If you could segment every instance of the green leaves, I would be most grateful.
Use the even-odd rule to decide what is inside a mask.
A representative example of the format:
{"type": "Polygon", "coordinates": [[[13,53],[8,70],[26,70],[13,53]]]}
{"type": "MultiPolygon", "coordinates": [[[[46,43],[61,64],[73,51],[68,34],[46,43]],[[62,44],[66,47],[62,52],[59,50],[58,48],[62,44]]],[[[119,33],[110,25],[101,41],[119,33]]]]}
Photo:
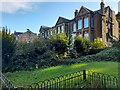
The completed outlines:
{"type": "Polygon", "coordinates": [[[53,50],[58,54],[65,54],[63,53],[67,52],[68,48],[68,42],[69,42],[68,38],[65,33],[59,33],[61,34],[51,36],[49,39],[49,44],[52,50],[53,50]]]}
{"type": "Polygon", "coordinates": [[[104,43],[99,39],[101,38],[97,38],[95,39],[94,40],[94,41],[92,45],[92,48],[104,48],[104,43]]]}
{"type": "Polygon", "coordinates": [[[1,33],[2,39],[1,37],[2,41],[2,58],[3,70],[7,69],[7,66],[8,68],[11,64],[12,58],[15,48],[14,48],[16,44],[15,43],[15,36],[12,34],[10,34],[10,29],[8,33],[8,28],[7,27],[3,27],[1,33]]]}
{"type": "Polygon", "coordinates": [[[76,36],[75,38],[74,45],[75,50],[76,48],[77,53],[81,53],[85,52],[91,47],[91,43],[89,39],[87,38],[83,38],[79,36],[76,36]]]}

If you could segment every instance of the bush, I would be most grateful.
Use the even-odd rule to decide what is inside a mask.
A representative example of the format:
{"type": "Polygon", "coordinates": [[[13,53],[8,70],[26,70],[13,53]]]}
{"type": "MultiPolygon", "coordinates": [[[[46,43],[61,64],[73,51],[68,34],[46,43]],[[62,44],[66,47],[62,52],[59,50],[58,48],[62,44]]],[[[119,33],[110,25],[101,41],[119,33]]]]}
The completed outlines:
{"type": "Polygon", "coordinates": [[[88,54],[89,55],[97,54],[98,53],[102,51],[103,50],[105,49],[103,48],[99,49],[89,49],[88,54]]]}
{"type": "Polygon", "coordinates": [[[62,33],[60,34],[51,36],[48,40],[49,40],[48,43],[48,47],[49,45],[50,49],[55,51],[55,53],[61,56],[61,55],[65,55],[63,54],[68,51],[68,46],[69,40],[67,36],[65,35],[67,34],[62,33]]]}
{"type": "Polygon", "coordinates": [[[75,36],[74,47],[74,48],[77,52],[78,53],[84,54],[88,52],[91,46],[91,43],[89,39],[87,38],[83,38],[79,36],[77,36],[76,38],[75,36]]]}
{"type": "Polygon", "coordinates": [[[92,43],[92,47],[93,49],[96,48],[104,48],[104,43],[99,39],[101,38],[97,38],[93,40],[95,41],[92,43]]]}
{"type": "Polygon", "coordinates": [[[65,64],[71,64],[85,62],[99,61],[113,61],[117,62],[115,61],[120,62],[118,60],[120,59],[119,56],[120,50],[117,49],[119,48],[113,47],[109,48],[107,48],[102,50],[101,48],[100,51],[100,52],[93,55],[82,56],[79,58],[74,59],[76,58],[72,59],[74,58],[69,59],[71,58],[67,59],[64,59],[65,64]]]}

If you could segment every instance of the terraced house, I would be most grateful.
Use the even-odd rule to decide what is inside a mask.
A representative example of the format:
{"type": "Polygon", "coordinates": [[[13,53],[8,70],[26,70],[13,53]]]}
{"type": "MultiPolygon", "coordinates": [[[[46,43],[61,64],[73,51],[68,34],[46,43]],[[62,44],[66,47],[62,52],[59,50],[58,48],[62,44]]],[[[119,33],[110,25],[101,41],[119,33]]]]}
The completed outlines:
{"type": "Polygon", "coordinates": [[[100,9],[95,11],[93,11],[83,6],[79,9],[81,10],[75,10],[74,14],[74,18],[71,20],[67,19],[63,17],[59,17],[55,25],[56,26],[51,27],[43,26],[41,26],[39,31],[41,36],[45,37],[46,39],[46,37],[54,34],[58,35],[56,34],[63,33],[70,34],[73,38],[77,35],[83,37],[87,37],[92,41],[96,38],[98,37],[101,38],[101,42],[102,40],[105,44],[106,45],[113,39],[118,40],[119,36],[118,23],[116,19],[115,13],[116,12],[112,10],[109,6],[105,7],[105,5],[103,1],[104,0],[102,0],[100,4],[100,9]]]}

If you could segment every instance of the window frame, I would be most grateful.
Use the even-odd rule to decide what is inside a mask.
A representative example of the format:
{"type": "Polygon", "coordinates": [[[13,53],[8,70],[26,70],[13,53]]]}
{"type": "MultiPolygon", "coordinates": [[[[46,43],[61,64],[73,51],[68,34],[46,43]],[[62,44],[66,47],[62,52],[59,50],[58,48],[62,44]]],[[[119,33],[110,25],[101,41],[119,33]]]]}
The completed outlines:
{"type": "Polygon", "coordinates": [[[89,26],[89,17],[85,17],[84,20],[84,28],[88,28],[89,26]],[[86,20],[87,18],[87,22],[86,20]],[[86,24],[87,24],[87,25],[86,26],[86,24]]]}
{"type": "Polygon", "coordinates": [[[60,26],[58,26],[58,30],[57,28],[58,31],[58,35],[60,32],[60,26]]]}
{"type": "Polygon", "coordinates": [[[76,23],[74,23],[73,26],[73,32],[76,32],[77,27],[76,29],[76,23]]]}
{"type": "Polygon", "coordinates": [[[82,28],[82,19],[79,19],[78,22],[78,30],[81,30],[82,28]]]}
{"type": "Polygon", "coordinates": [[[61,30],[62,28],[61,33],[64,33],[64,25],[62,25],[61,28],[61,30]]]}

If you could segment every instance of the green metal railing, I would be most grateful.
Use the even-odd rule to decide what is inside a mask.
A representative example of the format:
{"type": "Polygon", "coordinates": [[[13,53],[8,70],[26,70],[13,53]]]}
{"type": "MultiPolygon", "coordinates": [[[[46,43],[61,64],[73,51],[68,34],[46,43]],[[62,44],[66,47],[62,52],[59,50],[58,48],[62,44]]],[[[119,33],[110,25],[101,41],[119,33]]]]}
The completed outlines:
{"type": "MultiPolygon", "coordinates": [[[[26,90],[41,90],[48,89],[52,90],[53,89],[58,89],[56,90],[63,88],[63,89],[78,88],[83,88],[81,89],[90,88],[118,88],[118,78],[117,78],[113,76],[107,75],[100,73],[98,73],[90,71],[83,70],[83,71],[76,72],[68,75],[57,77],[49,80],[41,81],[36,83],[32,83],[32,84],[25,87],[21,87],[15,88],[13,89],[26,90]]],[[[13,90],[12,88],[11,90],[13,90]]]]}

